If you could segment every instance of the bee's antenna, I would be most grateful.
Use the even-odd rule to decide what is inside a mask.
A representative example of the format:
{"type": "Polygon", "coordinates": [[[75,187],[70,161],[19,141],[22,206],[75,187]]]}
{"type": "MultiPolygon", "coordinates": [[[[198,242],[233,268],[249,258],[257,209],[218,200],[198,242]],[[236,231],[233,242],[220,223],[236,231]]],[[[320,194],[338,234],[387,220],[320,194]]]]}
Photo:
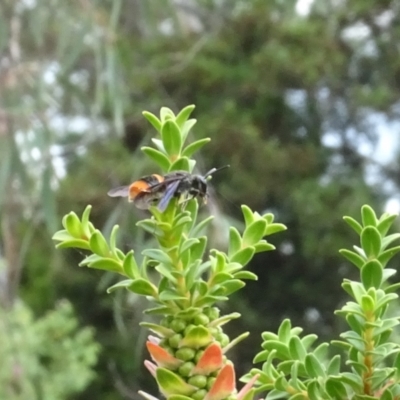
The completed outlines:
{"type": "Polygon", "coordinates": [[[221,171],[222,170],[230,167],[230,165],[225,165],[225,166],[217,168],[213,168],[204,175],[204,177],[205,179],[213,174],[218,171],[221,171]]]}

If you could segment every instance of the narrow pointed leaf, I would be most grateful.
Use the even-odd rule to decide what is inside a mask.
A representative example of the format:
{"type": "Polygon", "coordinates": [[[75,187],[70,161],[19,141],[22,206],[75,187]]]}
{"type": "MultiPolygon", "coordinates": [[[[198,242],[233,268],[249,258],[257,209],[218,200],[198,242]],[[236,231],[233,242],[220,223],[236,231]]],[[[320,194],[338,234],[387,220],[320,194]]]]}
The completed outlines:
{"type": "Polygon", "coordinates": [[[206,144],[210,142],[212,140],[209,138],[205,138],[196,141],[190,144],[183,150],[182,155],[183,156],[185,156],[189,158],[195,153],[199,150],[206,144]]]}
{"type": "Polygon", "coordinates": [[[142,114],[151,124],[159,133],[161,131],[161,127],[162,125],[160,120],[153,114],[149,112],[145,111],[142,114]]]}
{"type": "Polygon", "coordinates": [[[151,283],[148,280],[140,278],[135,280],[134,280],[128,289],[133,292],[142,295],[148,296],[157,297],[157,288],[151,283]]]}
{"type": "Polygon", "coordinates": [[[169,170],[171,163],[167,156],[165,154],[158,150],[150,147],[142,147],[141,150],[150,158],[155,162],[156,162],[161,169],[167,171],[169,170]]]}

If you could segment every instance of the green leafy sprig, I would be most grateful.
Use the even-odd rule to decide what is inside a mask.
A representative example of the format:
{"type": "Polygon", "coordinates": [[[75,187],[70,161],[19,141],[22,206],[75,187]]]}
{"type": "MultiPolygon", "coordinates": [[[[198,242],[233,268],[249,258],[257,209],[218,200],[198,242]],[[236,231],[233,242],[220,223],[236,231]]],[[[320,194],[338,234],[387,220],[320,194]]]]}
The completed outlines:
{"type": "MultiPolygon", "coordinates": [[[[133,250],[125,253],[118,248],[117,239],[118,226],[113,227],[109,240],[89,221],[91,206],[87,207],[80,219],[73,211],[65,216],[62,221],[64,229],[56,233],[53,238],[58,243],[57,248],[79,248],[91,252],[79,265],[119,273],[126,278],[108,289],[109,293],[119,288],[124,288],[138,295],[146,296],[153,305],[144,312],[161,318],[160,323],[141,322],[159,338],[149,337],[147,347],[153,361],[145,364],[157,381],[160,391],[170,400],[221,400],[229,397],[250,400],[254,393],[251,381],[237,394],[233,364],[223,354],[248,335],[247,331],[231,341],[223,331],[222,325],[241,315],[237,313],[220,316],[216,303],[228,300],[229,296],[245,286],[245,280],[256,280],[257,276],[245,268],[256,253],[273,250],[274,246],[264,238],[287,228],[283,224],[275,223],[273,214],[261,215],[242,205],[245,227],[242,233],[232,226],[229,233],[229,249],[227,253],[216,249],[207,249],[206,229],[214,217],[198,218],[199,205],[197,199],[181,199],[174,198],[163,213],[155,206],[149,208],[151,217],[138,222],[137,226],[155,237],[158,246],[142,250],[142,263],[138,262],[133,250]]],[[[196,121],[189,118],[195,106],[187,106],[176,116],[169,108],[161,108],[160,118],[146,111],[144,115],[157,131],[160,136],[152,139],[155,147],[142,147],[143,152],[153,160],[164,173],[180,170],[192,173],[196,163],[191,156],[211,139],[198,140],[186,145],[189,132],[196,121]]],[[[148,399],[154,399],[151,395],[141,392],[148,399]]]]}
{"type": "Polygon", "coordinates": [[[353,298],[335,313],[344,318],[350,329],[340,335],[340,340],[319,344],[316,348],[312,347],[318,336],[312,334],[301,337],[302,328],[292,327],[289,320],[283,320],[277,334],[269,332],[263,333],[263,350],[255,357],[254,362],[263,362],[262,368],[253,370],[244,378],[244,382],[257,373],[258,377],[256,393],[268,391],[266,399],[317,400],[325,399],[344,400],[350,399],[359,400],[400,400],[400,345],[389,341],[393,330],[399,323],[399,317],[391,314],[388,306],[399,297],[394,292],[400,287],[399,283],[388,283],[388,279],[397,271],[386,267],[391,258],[400,251],[400,246],[390,247],[392,242],[400,238],[400,234],[387,234],[397,215],[385,213],[378,219],[370,206],[363,206],[361,212],[362,220],[361,224],[349,216],[343,218],[360,237],[360,246],[354,246],[353,250],[344,249],[339,252],[360,271],[360,281],[344,280],[342,287],[353,298]],[[345,367],[343,367],[340,354],[332,355],[332,346],[338,346],[345,351],[345,367]]]}

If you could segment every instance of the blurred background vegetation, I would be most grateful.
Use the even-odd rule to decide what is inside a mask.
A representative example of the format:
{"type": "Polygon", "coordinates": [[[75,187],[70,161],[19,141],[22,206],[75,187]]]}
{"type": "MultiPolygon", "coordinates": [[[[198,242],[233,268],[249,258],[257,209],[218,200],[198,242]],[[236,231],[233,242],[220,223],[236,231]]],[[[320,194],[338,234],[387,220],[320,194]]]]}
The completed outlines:
{"type": "Polygon", "coordinates": [[[399,161],[400,65],[400,4],[393,0],[267,0],[3,0],[0,5],[0,312],[0,399],[137,399],[138,388],[158,393],[142,367],[146,332],[138,327],[144,305],[140,299],[121,291],[106,296],[105,290],[117,277],[76,267],[83,255],[76,251],[55,251],[50,237],[60,226],[61,217],[72,209],[80,215],[86,205],[93,204],[92,221],[107,234],[115,223],[121,224],[121,248],[144,249],[149,238],[135,228],[135,222],[146,214],[124,202],[106,197],[107,190],[156,170],[140,151],[155,133],[140,114],[144,109],[157,113],[162,105],[176,110],[195,103],[197,123],[191,138],[212,137],[212,143],[204,148],[198,160],[199,172],[230,163],[231,168],[214,176],[210,209],[217,217],[210,233],[214,246],[225,246],[229,224],[240,225],[240,204],[244,203],[261,212],[270,211],[290,229],[273,239],[278,251],[256,257],[250,267],[261,279],[250,283],[223,308],[223,312],[240,311],[243,318],[227,327],[230,336],[249,330],[253,335],[229,354],[238,363],[239,375],[248,370],[259,345],[261,330],[274,330],[285,316],[327,341],[342,327],[332,313],[345,298],[339,286],[342,279],[355,273],[338,255],[338,248],[352,246],[355,238],[341,220],[344,214],[358,217],[360,206],[367,202],[379,212],[398,204],[400,179],[399,161]]]}

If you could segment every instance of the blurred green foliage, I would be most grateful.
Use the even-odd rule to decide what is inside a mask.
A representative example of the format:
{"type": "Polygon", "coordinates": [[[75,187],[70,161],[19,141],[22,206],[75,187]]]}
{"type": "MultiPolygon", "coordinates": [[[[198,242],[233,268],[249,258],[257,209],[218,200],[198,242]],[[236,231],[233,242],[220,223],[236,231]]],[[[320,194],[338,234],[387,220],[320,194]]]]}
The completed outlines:
{"type": "Polygon", "coordinates": [[[12,311],[0,310],[0,356],[1,360],[0,377],[0,398],[14,400],[24,399],[57,400],[69,399],[73,395],[82,391],[96,377],[92,368],[96,364],[100,347],[94,340],[94,331],[90,328],[78,329],[78,321],[69,302],[65,300],[57,304],[56,308],[36,320],[31,310],[22,301],[15,304],[12,311]]]}

